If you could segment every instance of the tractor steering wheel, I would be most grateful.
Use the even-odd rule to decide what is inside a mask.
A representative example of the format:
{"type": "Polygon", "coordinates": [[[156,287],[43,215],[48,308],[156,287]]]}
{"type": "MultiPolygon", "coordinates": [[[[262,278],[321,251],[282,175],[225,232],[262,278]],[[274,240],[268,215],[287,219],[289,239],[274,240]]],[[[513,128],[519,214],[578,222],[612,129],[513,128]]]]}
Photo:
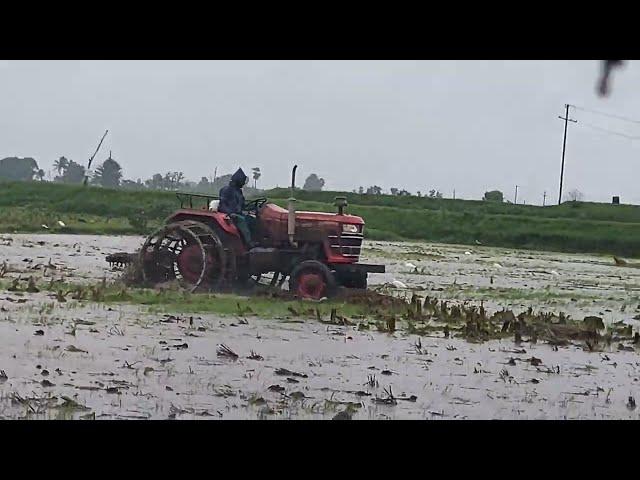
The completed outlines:
{"type": "Polygon", "coordinates": [[[246,211],[253,212],[257,213],[264,205],[268,200],[267,198],[262,197],[255,199],[248,202],[247,203],[246,201],[243,209],[246,211]]]}

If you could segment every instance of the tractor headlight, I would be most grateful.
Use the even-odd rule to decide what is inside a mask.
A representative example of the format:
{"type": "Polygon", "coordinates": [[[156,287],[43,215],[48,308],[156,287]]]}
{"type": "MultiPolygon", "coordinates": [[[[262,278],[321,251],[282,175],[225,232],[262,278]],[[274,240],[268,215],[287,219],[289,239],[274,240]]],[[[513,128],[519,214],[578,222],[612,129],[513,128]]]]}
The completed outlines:
{"type": "Polygon", "coordinates": [[[357,225],[349,224],[343,224],[342,227],[342,232],[345,233],[351,233],[353,234],[358,233],[359,229],[357,225]]]}

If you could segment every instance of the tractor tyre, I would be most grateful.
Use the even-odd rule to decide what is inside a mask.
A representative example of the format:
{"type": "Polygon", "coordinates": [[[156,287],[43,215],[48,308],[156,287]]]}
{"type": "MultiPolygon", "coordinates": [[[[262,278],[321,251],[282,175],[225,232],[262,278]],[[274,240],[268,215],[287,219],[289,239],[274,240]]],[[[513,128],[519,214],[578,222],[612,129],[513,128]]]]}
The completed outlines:
{"type": "Polygon", "coordinates": [[[336,281],[333,274],[325,264],[315,260],[308,260],[302,262],[295,266],[290,275],[289,286],[290,292],[301,299],[307,299],[318,300],[325,297],[333,297],[336,293],[336,281]]]}

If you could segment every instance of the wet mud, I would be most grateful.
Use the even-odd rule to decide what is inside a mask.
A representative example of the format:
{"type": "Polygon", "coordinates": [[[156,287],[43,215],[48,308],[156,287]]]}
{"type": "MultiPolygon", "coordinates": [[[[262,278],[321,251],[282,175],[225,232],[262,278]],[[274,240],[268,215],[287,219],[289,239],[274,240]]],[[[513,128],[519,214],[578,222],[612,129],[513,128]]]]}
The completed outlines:
{"type": "Polygon", "coordinates": [[[34,277],[39,285],[51,278],[90,285],[119,278],[122,272],[110,269],[104,255],[119,251],[134,251],[141,244],[141,238],[37,235],[1,235],[0,240],[0,265],[5,265],[1,280],[9,284],[0,291],[0,417],[46,419],[501,419],[638,419],[640,364],[634,341],[637,325],[640,270],[616,265],[612,258],[439,245],[368,242],[365,260],[386,263],[388,274],[370,276],[373,288],[407,300],[406,312],[383,321],[378,318],[344,318],[339,311],[326,318],[264,318],[254,315],[190,314],[152,311],[145,305],[103,303],[69,298],[62,302],[40,287],[31,290],[24,279],[17,291],[10,289],[12,279],[34,277]],[[553,330],[562,341],[554,342],[545,329],[553,330]],[[580,320],[578,326],[560,319],[568,317],[580,320]]]}

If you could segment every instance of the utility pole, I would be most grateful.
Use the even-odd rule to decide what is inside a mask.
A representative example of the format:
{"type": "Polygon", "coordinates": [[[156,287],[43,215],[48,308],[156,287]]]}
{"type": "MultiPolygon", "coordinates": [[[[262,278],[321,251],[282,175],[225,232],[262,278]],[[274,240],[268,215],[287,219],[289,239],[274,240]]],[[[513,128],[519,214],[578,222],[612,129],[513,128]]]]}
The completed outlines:
{"type": "Polygon", "coordinates": [[[99,150],[104,140],[104,139],[108,133],[108,130],[106,130],[99,143],[93,155],[90,157],[83,182],[84,186],[87,186],[90,170],[92,162],[99,150]]]}
{"type": "Polygon", "coordinates": [[[578,123],[577,121],[569,118],[569,111],[570,105],[565,103],[566,113],[565,117],[557,117],[565,121],[564,134],[563,143],[562,158],[560,180],[559,194],[558,205],[561,205],[563,182],[564,169],[565,159],[566,143],[568,122],[578,123]]]}
{"type": "Polygon", "coordinates": [[[514,204],[517,204],[517,198],[518,188],[518,184],[517,186],[516,184],[515,189],[514,204]]]}
{"type": "Polygon", "coordinates": [[[546,200],[546,191],[544,191],[543,196],[543,207],[545,206],[546,200]]]}
{"type": "Polygon", "coordinates": [[[457,199],[456,198],[456,192],[454,188],[453,193],[453,200],[457,199]]]}

